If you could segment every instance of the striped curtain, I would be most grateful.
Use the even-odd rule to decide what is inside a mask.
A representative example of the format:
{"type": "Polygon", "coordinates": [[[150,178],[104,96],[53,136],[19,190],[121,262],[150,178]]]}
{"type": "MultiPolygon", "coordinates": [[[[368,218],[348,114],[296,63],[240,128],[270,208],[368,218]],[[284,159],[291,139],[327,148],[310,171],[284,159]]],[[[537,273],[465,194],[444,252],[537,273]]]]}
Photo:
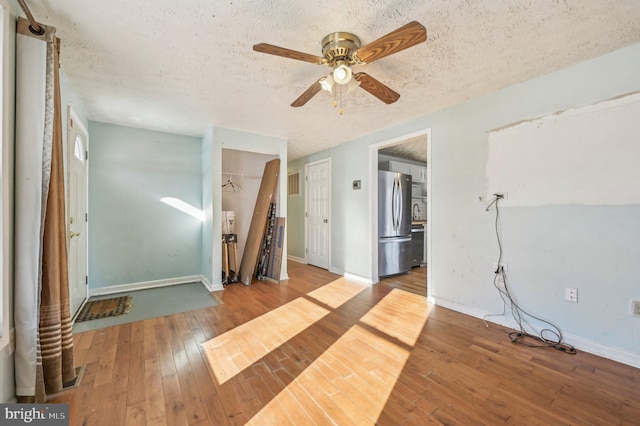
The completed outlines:
{"type": "Polygon", "coordinates": [[[46,32],[42,35],[33,35],[27,20],[19,19],[16,40],[16,117],[15,268],[15,304],[14,315],[16,334],[16,393],[20,402],[44,402],[47,394],[59,392],[65,383],[74,380],[73,342],[69,302],[64,182],[59,74],[59,41],[55,36],[55,28],[43,26],[46,32]]]}

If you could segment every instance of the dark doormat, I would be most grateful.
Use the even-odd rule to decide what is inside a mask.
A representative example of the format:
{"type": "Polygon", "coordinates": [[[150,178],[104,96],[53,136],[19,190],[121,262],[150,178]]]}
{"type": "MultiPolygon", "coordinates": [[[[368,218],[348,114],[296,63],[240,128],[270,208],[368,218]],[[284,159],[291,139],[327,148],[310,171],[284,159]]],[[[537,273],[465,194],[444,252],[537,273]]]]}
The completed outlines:
{"type": "Polygon", "coordinates": [[[80,312],[74,322],[79,322],[103,318],[121,315],[130,312],[131,306],[132,296],[128,295],[126,296],[88,301],[80,312]]]}

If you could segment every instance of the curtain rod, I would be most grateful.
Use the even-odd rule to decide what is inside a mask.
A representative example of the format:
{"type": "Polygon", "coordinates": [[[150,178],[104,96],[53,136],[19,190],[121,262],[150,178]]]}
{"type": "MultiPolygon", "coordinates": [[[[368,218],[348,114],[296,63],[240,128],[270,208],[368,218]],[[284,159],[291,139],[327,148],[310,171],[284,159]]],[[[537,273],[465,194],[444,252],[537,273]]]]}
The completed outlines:
{"type": "Polygon", "coordinates": [[[30,24],[29,29],[32,33],[36,35],[40,35],[44,34],[44,28],[35,20],[24,0],[17,0],[20,6],[26,15],[28,20],[30,24]]]}

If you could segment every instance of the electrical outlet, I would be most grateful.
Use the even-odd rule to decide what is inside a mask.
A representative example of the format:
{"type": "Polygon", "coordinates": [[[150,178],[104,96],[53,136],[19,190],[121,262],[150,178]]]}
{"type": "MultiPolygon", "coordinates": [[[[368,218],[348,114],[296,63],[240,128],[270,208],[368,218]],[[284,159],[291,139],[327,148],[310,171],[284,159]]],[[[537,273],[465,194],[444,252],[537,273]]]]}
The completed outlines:
{"type": "Polygon", "coordinates": [[[632,300],[631,303],[631,315],[635,317],[640,317],[640,300],[632,300]]]}
{"type": "Polygon", "coordinates": [[[578,289],[576,288],[571,288],[567,287],[566,289],[565,287],[565,300],[569,302],[577,303],[578,301],[578,289]]]}
{"type": "Polygon", "coordinates": [[[496,278],[496,286],[499,288],[504,289],[505,287],[504,278],[502,274],[498,274],[498,275],[496,278]]]}

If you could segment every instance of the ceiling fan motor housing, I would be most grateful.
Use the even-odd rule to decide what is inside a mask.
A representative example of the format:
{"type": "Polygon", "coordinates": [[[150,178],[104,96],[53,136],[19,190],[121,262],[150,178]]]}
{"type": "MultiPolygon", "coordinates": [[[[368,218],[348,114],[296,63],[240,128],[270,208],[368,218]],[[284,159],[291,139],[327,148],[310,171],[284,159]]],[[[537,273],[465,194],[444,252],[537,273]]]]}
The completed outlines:
{"type": "Polygon", "coordinates": [[[322,41],[322,51],[323,55],[326,60],[328,65],[333,67],[339,61],[344,61],[351,65],[355,63],[352,57],[353,53],[361,47],[361,43],[358,37],[352,33],[344,32],[335,32],[324,37],[322,41]]]}

